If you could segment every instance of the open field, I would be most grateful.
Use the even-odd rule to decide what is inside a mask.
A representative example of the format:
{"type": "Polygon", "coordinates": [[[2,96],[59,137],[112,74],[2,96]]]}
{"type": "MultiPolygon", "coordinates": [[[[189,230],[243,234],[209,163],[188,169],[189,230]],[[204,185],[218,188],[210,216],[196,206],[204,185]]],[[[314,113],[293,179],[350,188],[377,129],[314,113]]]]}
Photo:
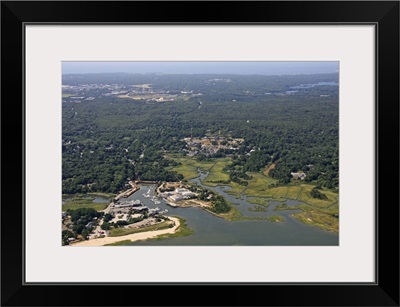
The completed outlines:
{"type": "Polygon", "coordinates": [[[72,197],[74,198],[68,198],[64,200],[65,202],[66,203],[62,205],[62,211],[67,211],[68,209],[73,210],[79,209],[82,208],[92,208],[98,211],[100,211],[106,209],[109,204],[107,203],[93,203],[92,199],[76,197],[72,197]]]}
{"type": "Polygon", "coordinates": [[[183,164],[173,168],[173,170],[183,175],[185,179],[190,180],[188,179],[192,179],[198,177],[198,175],[197,168],[193,165],[187,164],[183,164]]]}
{"type": "MultiPolygon", "coordinates": [[[[328,231],[337,232],[339,231],[339,219],[333,215],[340,213],[338,203],[339,195],[331,191],[325,190],[320,191],[327,196],[327,199],[320,199],[312,198],[310,193],[314,186],[309,184],[289,185],[285,186],[268,188],[268,179],[271,180],[271,179],[260,174],[251,174],[254,178],[248,182],[249,184],[247,188],[241,191],[237,184],[233,185],[229,184],[233,189],[228,192],[231,194],[242,193],[248,196],[259,196],[255,199],[248,199],[248,202],[260,204],[258,205],[269,204],[265,198],[260,198],[260,196],[270,198],[268,199],[279,201],[285,201],[289,199],[300,201],[303,203],[301,204],[286,208],[278,207],[277,210],[294,209],[301,209],[303,212],[291,215],[295,218],[302,222],[328,231]]],[[[275,219],[271,217],[270,221],[275,222],[282,222],[279,217],[275,219]]]]}
{"type": "Polygon", "coordinates": [[[108,193],[97,192],[93,192],[91,193],[87,193],[87,195],[95,197],[99,197],[108,198],[112,199],[115,198],[116,194],[108,193]]]}
{"type": "Polygon", "coordinates": [[[232,160],[228,158],[222,158],[220,159],[216,159],[216,161],[214,165],[209,169],[209,173],[203,183],[207,185],[209,184],[207,183],[216,183],[225,181],[229,181],[229,174],[224,172],[223,168],[232,160]]]}
{"type": "Polygon", "coordinates": [[[253,204],[260,205],[267,208],[269,205],[267,199],[263,198],[251,198],[246,200],[248,201],[248,202],[253,204]]]}
{"type": "Polygon", "coordinates": [[[339,232],[339,219],[330,214],[328,214],[318,211],[314,210],[312,211],[306,211],[301,213],[295,214],[293,214],[293,217],[304,223],[318,227],[326,230],[335,232],[339,232]]]}
{"type": "MultiPolygon", "coordinates": [[[[271,188],[267,187],[271,184],[276,183],[276,180],[266,176],[260,173],[250,172],[247,174],[253,178],[250,180],[246,180],[248,183],[247,187],[234,182],[230,182],[229,184],[222,184],[230,187],[231,189],[226,192],[229,194],[234,195],[238,197],[243,194],[249,197],[255,197],[262,198],[269,197],[266,192],[271,188]]],[[[208,181],[204,181],[203,183],[210,186],[215,186],[219,184],[211,183],[208,181]]]]}
{"type": "MultiPolygon", "coordinates": [[[[226,192],[239,198],[242,193],[248,197],[255,197],[247,200],[248,202],[261,206],[268,207],[268,200],[277,201],[296,200],[302,203],[292,207],[278,206],[276,210],[298,209],[303,211],[302,213],[294,214],[295,218],[305,223],[312,225],[331,231],[338,232],[338,218],[334,216],[338,211],[338,194],[328,190],[321,190],[321,192],[327,196],[327,199],[321,199],[313,198],[310,193],[314,185],[304,183],[290,184],[284,186],[270,187],[277,181],[263,174],[274,167],[272,163],[263,173],[247,173],[253,178],[247,181],[248,185],[244,186],[234,182],[229,182],[229,175],[223,171],[224,167],[230,162],[230,158],[212,159],[211,161],[199,162],[195,158],[181,157],[175,157],[173,158],[182,164],[172,169],[183,174],[186,179],[194,178],[198,176],[197,168],[201,168],[203,172],[209,171],[209,175],[201,182],[207,186],[214,187],[220,185],[225,185],[231,188],[226,192]]],[[[226,214],[220,214],[220,216],[228,220],[238,220],[247,219],[232,205],[231,210],[226,214]]],[[[277,216],[268,219],[273,222],[282,222],[281,217],[277,216]]],[[[257,210],[255,207],[251,210],[257,210]]]]}
{"type": "Polygon", "coordinates": [[[337,216],[338,212],[338,203],[334,203],[329,206],[325,208],[316,207],[306,204],[301,204],[293,206],[287,206],[284,204],[276,206],[275,209],[276,211],[287,210],[292,210],[299,209],[304,212],[292,214],[293,217],[302,222],[311,225],[315,226],[328,231],[337,232],[339,231],[339,220],[337,216]]]}
{"type": "Polygon", "coordinates": [[[92,208],[96,210],[96,211],[100,211],[106,209],[108,205],[109,204],[97,203],[69,203],[62,205],[62,211],[67,211],[68,209],[72,210],[76,210],[82,208],[92,208]]]}
{"type": "Polygon", "coordinates": [[[182,164],[172,169],[183,174],[186,179],[191,179],[198,176],[197,169],[201,168],[204,172],[209,170],[209,174],[205,180],[203,180],[203,184],[210,186],[225,185],[231,188],[227,193],[237,196],[243,194],[249,197],[268,198],[279,201],[284,201],[288,199],[297,200],[316,207],[322,208],[326,208],[338,202],[338,194],[327,190],[321,191],[327,196],[326,200],[317,199],[311,197],[310,193],[314,186],[310,184],[290,184],[285,186],[273,187],[268,187],[272,184],[276,184],[276,180],[264,175],[261,173],[247,173],[253,178],[247,181],[248,185],[244,186],[234,182],[226,183],[221,183],[221,181],[229,181],[229,175],[222,170],[230,162],[230,158],[216,159],[210,161],[200,162],[194,158],[182,157],[173,157],[174,160],[182,164]]]}
{"type": "Polygon", "coordinates": [[[266,176],[260,173],[249,173],[249,175],[253,177],[248,183],[249,183],[245,190],[244,189],[243,193],[248,196],[261,197],[266,197],[266,192],[271,188],[267,187],[271,184],[277,183],[276,182],[276,180],[266,176]]]}
{"type": "Polygon", "coordinates": [[[132,94],[127,94],[119,95],[116,97],[120,98],[138,100],[150,100],[160,102],[174,101],[175,99],[180,98],[184,100],[186,100],[190,97],[186,97],[184,96],[178,97],[178,95],[165,94],[153,93],[137,93],[134,94],[130,93],[132,94]]]}
{"type": "MultiPolygon", "coordinates": [[[[288,206],[287,204],[283,203],[284,204],[280,204],[276,206],[275,205],[274,211],[278,211],[291,210],[295,210],[300,209],[300,205],[292,206],[288,206]]],[[[313,208],[311,207],[306,205],[307,208],[313,208]]],[[[302,203],[301,205],[303,205],[302,203]]]]}
{"type": "Polygon", "coordinates": [[[181,165],[170,168],[173,170],[183,175],[185,179],[189,180],[195,178],[199,176],[197,169],[200,168],[203,172],[207,172],[208,171],[216,164],[217,160],[218,159],[214,159],[210,161],[206,161],[200,162],[196,160],[198,159],[187,157],[174,157],[172,156],[168,158],[170,158],[176,161],[177,162],[181,163],[181,165]]]}
{"type": "MultiPolygon", "coordinates": [[[[225,185],[230,187],[230,189],[226,191],[229,194],[233,195],[237,198],[240,198],[240,194],[242,194],[245,190],[247,187],[244,186],[234,182],[231,182],[228,184],[225,185]]],[[[216,183],[215,185],[217,185],[216,183]]]]}
{"type": "Polygon", "coordinates": [[[268,220],[271,222],[284,222],[285,219],[281,216],[270,216],[269,218],[268,216],[268,220]]]}
{"type": "Polygon", "coordinates": [[[273,199],[283,201],[287,199],[297,200],[305,203],[314,207],[323,208],[327,208],[333,205],[338,203],[338,194],[330,191],[324,190],[321,192],[327,196],[327,200],[318,199],[311,197],[310,193],[314,186],[309,184],[300,184],[298,185],[290,185],[278,187],[271,188],[267,189],[266,193],[266,197],[269,197],[273,199]]]}
{"type": "Polygon", "coordinates": [[[115,197],[117,195],[115,194],[110,193],[94,192],[90,192],[86,194],[79,193],[75,194],[62,194],[62,198],[65,202],[66,201],[74,199],[88,199],[88,196],[95,198],[95,197],[99,197],[111,199],[115,197]]]}
{"type": "Polygon", "coordinates": [[[182,200],[175,202],[178,204],[182,207],[192,207],[196,206],[197,207],[210,208],[212,205],[212,203],[196,199],[191,199],[187,200],[182,200]]]}
{"type": "Polygon", "coordinates": [[[264,175],[267,176],[269,174],[270,170],[274,169],[276,165],[274,164],[276,163],[273,163],[267,167],[263,172],[264,175]]]}
{"type": "Polygon", "coordinates": [[[144,88],[146,89],[151,88],[152,84],[135,84],[137,85],[132,85],[133,87],[140,88],[144,88]]]}
{"type": "Polygon", "coordinates": [[[245,219],[241,212],[233,205],[231,205],[231,208],[229,212],[228,213],[224,213],[217,215],[229,221],[236,221],[245,219]]]}
{"type": "Polygon", "coordinates": [[[266,207],[258,205],[257,205],[253,207],[249,207],[248,210],[252,212],[265,212],[267,211],[266,207]]]}
{"type": "Polygon", "coordinates": [[[339,231],[339,218],[334,216],[339,213],[339,208],[338,201],[339,195],[333,192],[322,189],[322,193],[326,195],[328,199],[317,199],[311,197],[310,193],[314,186],[307,184],[301,184],[299,185],[290,185],[276,188],[272,188],[268,191],[268,195],[272,198],[284,201],[284,200],[289,199],[297,200],[302,202],[302,204],[286,207],[281,205],[276,208],[277,211],[282,210],[299,209],[304,212],[293,214],[292,216],[302,222],[311,225],[330,231],[337,232],[339,231]]]}
{"type": "Polygon", "coordinates": [[[124,236],[126,235],[138,233],[142,232],[160,230],[168,228],[171,228],[174,222],[172,221],[166,221],[159,223],[141,228],[114,228],[110,230],[109,238],[110,237],[124,236]]]}
{"type": "Polygon", "coordinates": [[[116,97],[121,98],[126,98],[135,100],[148,99],[159,98],[159,97],[153,94],[140,94],[132,96],[130,95],[119,95],[116,97]]]}

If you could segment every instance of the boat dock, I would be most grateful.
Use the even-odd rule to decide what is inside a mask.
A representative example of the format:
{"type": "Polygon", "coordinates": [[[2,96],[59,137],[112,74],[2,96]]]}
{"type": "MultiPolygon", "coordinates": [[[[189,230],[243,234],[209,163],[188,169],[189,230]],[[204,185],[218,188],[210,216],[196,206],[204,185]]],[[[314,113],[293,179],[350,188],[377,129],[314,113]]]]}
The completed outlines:
{"type": "Polygon", "coordinates": [[[115,200],[119,200],[121,198],[126,198],[130,196],[134,193],[140,189],[136,184],[134,181],[129,181],[129,185],[130,184],[132,188],[125,191],[115,197],[115,200]]]}

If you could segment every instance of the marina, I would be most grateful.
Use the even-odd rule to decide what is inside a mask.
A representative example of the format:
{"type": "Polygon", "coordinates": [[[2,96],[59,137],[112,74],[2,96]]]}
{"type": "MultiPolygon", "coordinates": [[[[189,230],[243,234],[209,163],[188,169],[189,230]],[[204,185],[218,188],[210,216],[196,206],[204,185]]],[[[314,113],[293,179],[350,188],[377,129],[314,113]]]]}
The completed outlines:
{"type": "MultiPolygon", "coordinates": [[[[310,226],[300,222],[293,218],[290,214],[299,212],[299,210],[274,211],[275,206],[286,202],[289,207],[295,205],[296,201],[289,200],[285,202],[271,202],[266,212],[252,212],[247,209],[255,206],[249,202],[245,195],[239,200],[225,192],[227,187],[207,187],[208,189],[217,191],[229,201],[245,216],[250,220],[228,221],[198,207],[191,207],[187,208],[175,207],[169,202],[164,199],[159,199],[160,203],[156,206],[161,210],[167,210],[168,216],[178,216],[183,218],[190,229],[194,230],[194,234],[184,237],[166,238],[162,240],[151,240],[132,242],[127,245],[134,245],[207,246],[230,246],[234,245],[253,246],[294,246],[317,245],[337,246],[339,241],[339,237],[337,233],[333,233],[310,226]],[[284,222],[278,223],[262,219],[272,215],[278,215],[284,218],[284,222]]],[[[156,185],[139,185],[140,191],[127,199],[138,199],[144,204],[150,208],[154,208],[155,204],[151,199],[154,195],[156,185]]],[[[192,180],[198,185],[207,174],[201,174],[201,176],[192,180]]]]}

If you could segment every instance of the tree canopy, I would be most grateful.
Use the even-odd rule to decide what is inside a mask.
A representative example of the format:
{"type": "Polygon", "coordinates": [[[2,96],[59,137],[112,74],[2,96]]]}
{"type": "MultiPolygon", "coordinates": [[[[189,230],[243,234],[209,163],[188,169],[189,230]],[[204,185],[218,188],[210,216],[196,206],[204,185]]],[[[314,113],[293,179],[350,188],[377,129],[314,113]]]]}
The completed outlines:
{"type": "MultiPolygon", "coordinates": [[[[306,172],[305,181],[315,183],[327,188],[334,189],[338,187],[338,146],[339,142],[338,123],[338,86],[324,85],[292,89],[303,84],[317,84],[321,82],[338,82],[338,74],[278,76],[204,75],[153,75],[117,74],[90,74],[86,75],[63,75],[64,95],[62,107],[62,173],[63,193],[70,194],[100,191],[115,193],[125,189],[129,179],[168,181],[178,181],[183,179],[182,174],[172,171],[175,161],[166,158],[167,153],[186,154],[187,145],[182,139],[186,137],[203,137],[209,133],[245,139],[237,148],[220,150],[213,155],[219,157],[232,156],[232,164],[226,167],[232,174],[232,180],[241,181],[246,172],[258,172],[272,162],[276,165],[268,174],[282,184],[288,183],[292,179],[291,172],[306,172]],[[151,97],[158,98],[163,95],[174,99],[169,101],[155,102],[151,97]],[[132,92],[141,99],[125,97],[126,93],[132,92]],[[149,87],[138,88],[135,84],[150,84],[149,87]]],[[[200,155],[197,159],[206,159],[209,157],[200,155]]]]}

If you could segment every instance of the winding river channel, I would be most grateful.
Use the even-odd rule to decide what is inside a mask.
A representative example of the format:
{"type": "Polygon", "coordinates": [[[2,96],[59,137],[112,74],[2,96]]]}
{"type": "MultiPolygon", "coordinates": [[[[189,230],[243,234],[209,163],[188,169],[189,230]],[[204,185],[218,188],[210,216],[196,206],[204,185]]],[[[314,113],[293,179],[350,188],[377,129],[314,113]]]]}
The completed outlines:
{"type": "Polygon", "coordinates": [[[207,173],[203,173],[198,177],[192,180],[192,182],[218,193],[224,197],[236,207],[245,217],[256,218],[261,218],[271,216],[281,216],[286,220],[283,222],[271,222],[267,220],[251,220],[229,221],[214,215],[198,207],[186,208],[175,208],[168,206],[164,200],[160,200],[160,203],[155,204],[150,197],[144,197],[149,190],[150,196],[154,196],[155,185],[140,185],[140,190],[129,197],[125,200],[134,200],[138,199],[144,204],[151,208],[159,207],[162,210],[168,210],[167,215],[179,216],[186,220],[187,226],[196,232],[189,236],[172,238],[168,238],[161,240],[153,240],[134,242],[128,245],[139,245],[206,246],[231,246],[235,245],[252,246],[334,246],[338,245],[338,234],[332,233],[300,222],[293,218],[290,214],[301,211],[296,210],[274,211],[275,206],[279,204],[285,203],[290,206],[300,203],[291,199],[284,202],[268,201],[269,205],[266,211],[259,212],[249,211],[249,208],[254,208],[255,205],[247,201],[252,197],[247,197],[242,194],[240,199],[225,192],[230,188],[225,186],[210,187],[202,185],[201,180],[207,176],[207,173]]]}

